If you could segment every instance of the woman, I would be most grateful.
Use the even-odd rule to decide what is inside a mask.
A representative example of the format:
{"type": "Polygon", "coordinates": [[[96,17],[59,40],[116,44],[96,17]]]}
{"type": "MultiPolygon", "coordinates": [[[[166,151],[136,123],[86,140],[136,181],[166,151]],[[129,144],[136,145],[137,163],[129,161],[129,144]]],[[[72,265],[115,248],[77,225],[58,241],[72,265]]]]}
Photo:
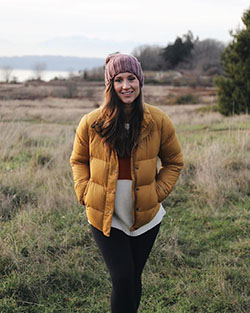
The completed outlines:
{"type": "Polygon", "coordinates": [[[141,283],[141,274],[158,232],[165,211],[161,203],[169,194],[175,185],[183,165],[183,159],[180,146],[173,125],[168,116],[157,108],[144,103],[142,99],[142,90],[144,78],[140,63],[134,56],[122,54],[114,54],[107,57],[105,71],[105,98],[102,107],[84,116],[77,129],[71,160],[76,194],[80,203],[85,205],[88,220],[95,240],[102,254],[111,276],[112,284],[111,307],[112,313],[136,313],[139,306],[142,288],[141,283]],[[158,156],[162,162],[161,168],[157,172],[157,164],[158,156]]]}

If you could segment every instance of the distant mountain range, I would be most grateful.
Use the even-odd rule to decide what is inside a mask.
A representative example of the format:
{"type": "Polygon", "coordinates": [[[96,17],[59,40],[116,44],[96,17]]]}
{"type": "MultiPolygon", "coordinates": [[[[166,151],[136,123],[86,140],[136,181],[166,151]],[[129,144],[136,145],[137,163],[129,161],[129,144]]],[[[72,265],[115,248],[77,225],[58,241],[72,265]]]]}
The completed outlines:
{"type": "Polygon", "coordinates": [[[58,56],[52,56],[48,55],[42,56],[33,56],[29,56],[11,57],[0,57],[0,68],[5,68],[3,67],[9,66],[14,69],[19,69],[32,70],[38,65],[43,65],[45,70],[58,71],[79,71],[87,69],[91,69],[95,67],[103,66],[105,61],[104,58],[90,58],[80,57],[58,56]]]}
{"type": "Polygon", "coordinates": [[[16,69],[34,69],[34,66],[38,63],[46,63],[46,70],[61,70],[65,71],[72,70],[76,71],[84,69],[89,69],[98,66],[104,65],[104,59],[107,55],[118,51],[124,53],[130,53],[143,43],[128,41],[123,41],[109,40],[97,38],[89,38],[85,36],[61,36],[45,41],[35,42],[31,40],[26,42],[14,42],[1,38],[0,39],[0,68],[4,66],[10,66],[16,69]]]}
{"type": "Polygon", "coordinates": [[[58,37],[39,43],[39,49],[49,55],[51,54],[68,55],[84,56],[93,57],[105,57],[109,54],[118,51],[124,53],[131,53],[134,48],[135,48],[142,44],[137,42],[131,41],[120,41],[104,39],[96,38],[89,38],[85,36],[73,36],[69,37],[58,37]]]}

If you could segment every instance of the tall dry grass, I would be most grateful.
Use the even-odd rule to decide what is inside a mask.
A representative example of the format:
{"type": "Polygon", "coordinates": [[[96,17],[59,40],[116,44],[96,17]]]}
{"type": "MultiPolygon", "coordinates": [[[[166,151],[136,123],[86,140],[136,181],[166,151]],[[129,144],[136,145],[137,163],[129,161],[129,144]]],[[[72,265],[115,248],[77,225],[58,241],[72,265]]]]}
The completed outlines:
{"type": "Polygon", "coordinates": [[[240,130],[233,131],[227,130],[222,137],[220,136],[212,135],[208,132],[200,138],[188,143],[184,147],[184,152],[186,164],[183,175],[184,184],[188,176],[189,182],[193,187],[193,192],[206,201],[214,209],[227,204],[229,202],[234,201],[236,202],[250,194],[250,150],[249,131],[243,132],[240,130]]]}
{"type": "MultiPolygon", "coordinates": [[[[27,196],[34,195],[34,205],[44,209],[50,209],[63,204],[70,206],[72,198],[69,199],[69,189],[72,197],[72,182],[71,169],[69,163],[69,156],[71,152],[74,135],[74,127],[70,126],[52,125],[32,125],[21,122],[4,123],[0,123],[1,141],[0,140],[1,157],[1,174],[2,188],[13,189],[13,193],[12,202],[17,198],[17,193],[15,193],[14,188],[22,190],[19,196],[25,198],[24,194],[26,189],[27,196]]],[[[7,197],[10,198],[11,190],[7,197]]]]}

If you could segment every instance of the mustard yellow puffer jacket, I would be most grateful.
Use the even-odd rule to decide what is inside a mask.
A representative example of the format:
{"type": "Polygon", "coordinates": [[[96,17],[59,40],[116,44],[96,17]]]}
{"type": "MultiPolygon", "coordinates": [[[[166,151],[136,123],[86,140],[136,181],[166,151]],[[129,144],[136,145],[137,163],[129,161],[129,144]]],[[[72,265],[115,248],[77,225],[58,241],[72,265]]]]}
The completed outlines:
{"type": "MultiPolygon", "coordinates": [[[[163,112],[157,108],[144,103],[144,115],[142,123],[142,128],[138,143],[131,152],[131,168],[133,203],[133,224],[130,231],[135,230],[152,220],[158,211],[160,206],[160,202],[164,200],[172,190],[180,174],[183,164],[183,159],[180,146],[172,123],[168,116],[163,112]],[[157,162],[159,156],[162,164],[158,172],[157,170],[157,162]]],[[[96,109],[82,118],[76,132],[73,150],[70,161],[72,167],[76,194],[78,199],[81,204],[85,204],[86,208],[87,218],[92,225],[103,232],[108,237],[110,234],[118,174],[118,158],[117,154],[102,143],[101,138],[96,129],[98,129],[100,109],[96,109]]]]}

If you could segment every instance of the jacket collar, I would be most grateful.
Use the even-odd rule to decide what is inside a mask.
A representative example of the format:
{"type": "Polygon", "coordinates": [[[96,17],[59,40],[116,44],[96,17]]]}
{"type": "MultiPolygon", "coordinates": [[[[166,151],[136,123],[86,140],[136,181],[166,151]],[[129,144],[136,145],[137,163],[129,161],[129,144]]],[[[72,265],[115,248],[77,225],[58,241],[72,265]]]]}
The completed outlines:
{"type": "Polygon", "coordinates": [[[143,106],[144,111],[142,123],[142,127],[145,128],[147,128],[150,123],[153,122],[152,116],[149,109],[147,104],[145,102],[143,106]]]}
{"type": "Polygon", "coordinates": [[[144,113],[142,122],[142,126],[141,133],[139,137],[139,142],[144,138],[149,135],[153,127],[154,121],[153,123],[153,119],[147,104],[145,102],[144,105],[144,113]]]}

